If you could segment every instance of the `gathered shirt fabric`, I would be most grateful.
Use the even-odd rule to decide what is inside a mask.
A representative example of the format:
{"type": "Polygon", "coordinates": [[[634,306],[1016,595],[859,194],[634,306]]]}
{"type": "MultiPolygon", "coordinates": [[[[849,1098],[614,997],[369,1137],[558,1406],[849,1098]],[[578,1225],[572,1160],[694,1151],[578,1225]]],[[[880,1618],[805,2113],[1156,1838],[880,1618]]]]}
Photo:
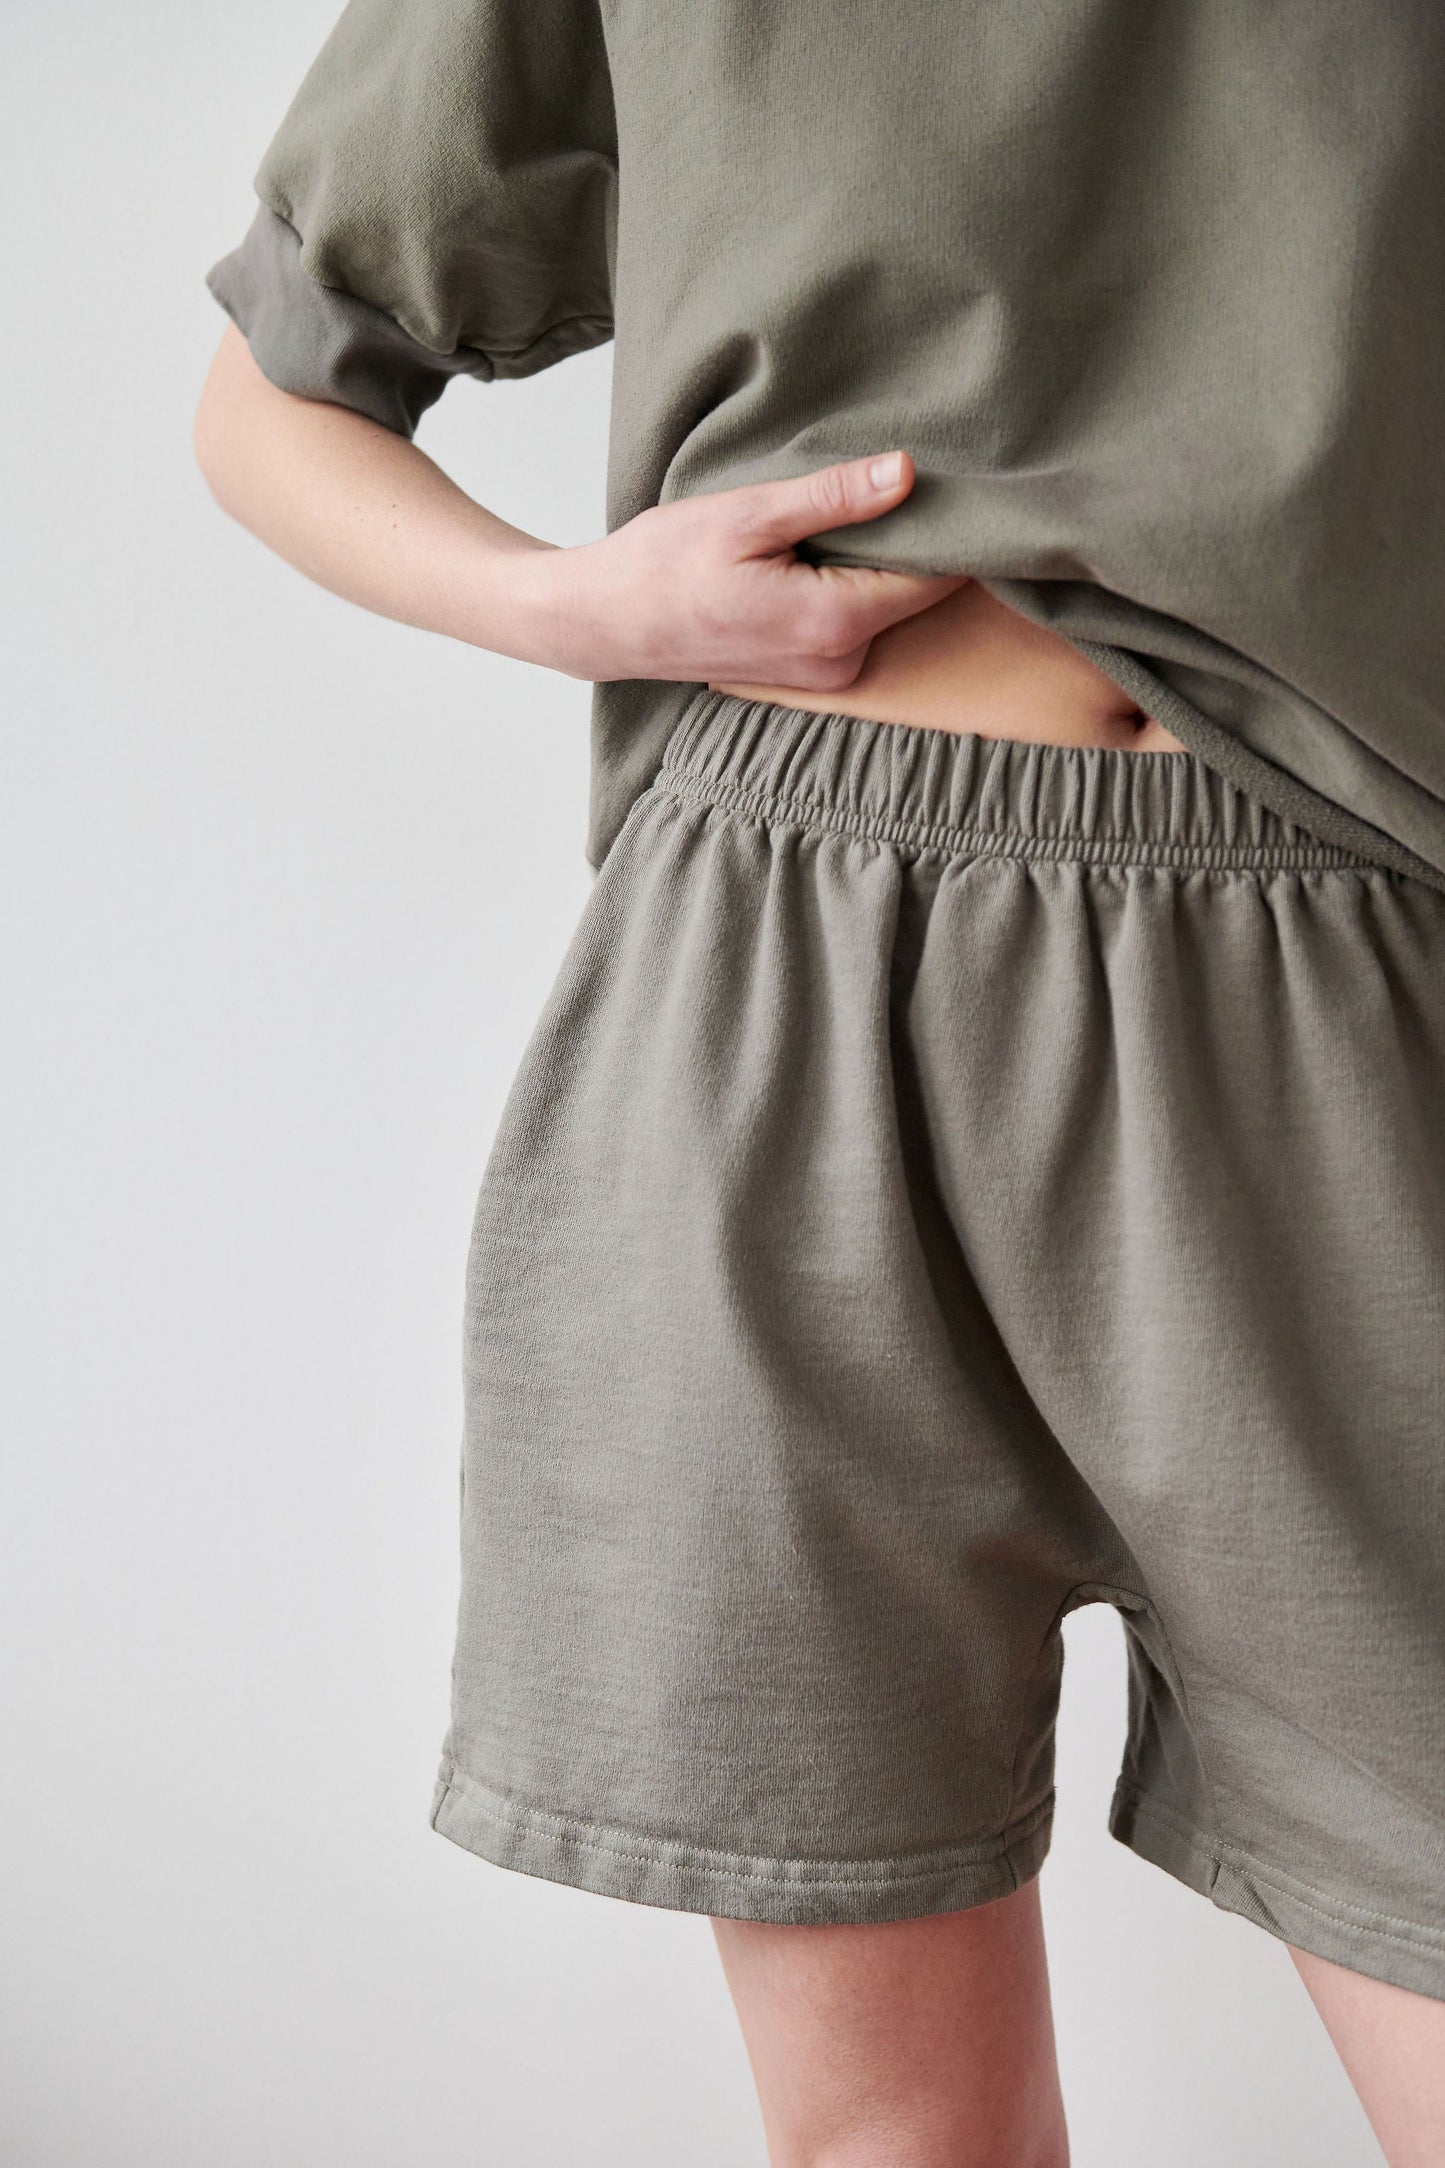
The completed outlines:
{"type": "MultiPolygon", "coordinates": [[[[207,276],[267,376],[287,391],[348,406],[407,437],[453,377],[518,378],[615,339],[606,523],[614,529],[649,506],[902,446],[917,463],[917,486],[895,511],[803,544],[808,561],[973,575],[1007,604],[1068,638],[1211,767],[1323,839],[1445,889],[1445,7],[1422,0],[804,0],[349,0],[263,154],[251,229],[207,276]]],[[[594,686],[589,859],[599,865],[697,686],[613,680],[594,686]]]]}

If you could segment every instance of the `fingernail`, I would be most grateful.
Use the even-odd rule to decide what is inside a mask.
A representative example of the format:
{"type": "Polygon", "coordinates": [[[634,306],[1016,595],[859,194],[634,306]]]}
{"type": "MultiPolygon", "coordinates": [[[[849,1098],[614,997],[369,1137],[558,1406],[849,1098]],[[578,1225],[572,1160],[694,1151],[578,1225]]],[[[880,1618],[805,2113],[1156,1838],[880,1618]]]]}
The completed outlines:
{"type": "Polygon", "coordinates": [[[881,491],[894,486],[901,476],[902,455],[898,451],[874,459],[870,462],[867,472],[870,486],[881,491]]]}

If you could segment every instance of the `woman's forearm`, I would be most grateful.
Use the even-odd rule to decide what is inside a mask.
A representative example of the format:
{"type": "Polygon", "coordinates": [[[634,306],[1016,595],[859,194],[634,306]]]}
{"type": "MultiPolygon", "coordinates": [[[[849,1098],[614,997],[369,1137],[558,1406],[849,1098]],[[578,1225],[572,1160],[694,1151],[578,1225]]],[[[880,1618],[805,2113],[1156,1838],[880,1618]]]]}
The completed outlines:
{"type": "Polygon", "coordinates": [[[476,503],[413,443],[352,410],[281,392],[260,371],[239,331],[229,326],[215,356],[196,417],[194,447],[207,482],[221,507],[301,572],[332,591],[374,612],[524,660],[550,660],[535,576],[537,554],[554,555],[553,547],[513,527],[476,503]]]}
{"type": "Polygon", "coordinates": [[[960,578],[805,564],[795,552],[798,541],[839,524],[872,519],[902,500],[915,479],[906,454],[856,459],[791,480],[763,483],[648,508],[599,541],[561,549],[519,530],[476,503],[409,440],[348,408],[283,392],[263,374],[239,329],[229,326],[213,361],[195,421],[196,456],[218,504],[280,556],[326,588],[374,612],[581,678],[754,679],[827,690],[853,681],[875,634],[952,592],[960,578]]]}

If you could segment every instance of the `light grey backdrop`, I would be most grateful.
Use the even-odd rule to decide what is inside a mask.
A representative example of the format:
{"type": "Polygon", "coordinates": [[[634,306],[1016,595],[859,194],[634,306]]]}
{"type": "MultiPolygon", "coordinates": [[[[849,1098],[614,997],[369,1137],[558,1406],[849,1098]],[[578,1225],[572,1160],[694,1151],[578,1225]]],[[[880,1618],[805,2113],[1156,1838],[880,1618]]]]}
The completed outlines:
{"type": "MultiPolygon", "coordinates": [[[[333,13],[331,0],[159,0],[3,9],[5,249],[3,912],[3,1583],[0,2156],[10,2168],[482,2168],[761,2168],[749,2078],[705,1925],[511,1877],[454,1849],[426,1826],[445,1707],[454,1605],[461,1274],[474,1192],[505,1088],[584,898],[585,687],[378,622],[307,586],[213,510],[189,457],[190,412],[222,322],[201,274],[244,229],[258,156],[333,13]]],[[[1062,1825],[1045,1884],[1078,2168],[1364,2168],[1379,2157],[1282,1950],[1114,1847],[1102,1826],[1121,1735],[1122,1664],[1112,1619],[1075,1623],[1061,1749],[1062,1825]]],[[[608,374],[605,351],[516,387],[454,386],[421,441],[499,512],[562,543],[600,531],[608,374]]]]}

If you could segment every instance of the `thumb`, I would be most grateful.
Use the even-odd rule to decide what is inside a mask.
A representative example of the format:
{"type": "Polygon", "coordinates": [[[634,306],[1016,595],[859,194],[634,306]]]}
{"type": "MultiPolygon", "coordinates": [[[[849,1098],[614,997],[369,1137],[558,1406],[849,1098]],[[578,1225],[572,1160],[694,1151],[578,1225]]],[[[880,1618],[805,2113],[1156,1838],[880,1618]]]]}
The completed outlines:
{"type": "Polygon", "coordinates": [[[737,527],[759,554],[773,553],[829,528],[869,521],[903,500],[914,486],[915,470],[910,455],[897,450],[828,466],[801,477],[748,485],[730,492],[737,527]]]}

